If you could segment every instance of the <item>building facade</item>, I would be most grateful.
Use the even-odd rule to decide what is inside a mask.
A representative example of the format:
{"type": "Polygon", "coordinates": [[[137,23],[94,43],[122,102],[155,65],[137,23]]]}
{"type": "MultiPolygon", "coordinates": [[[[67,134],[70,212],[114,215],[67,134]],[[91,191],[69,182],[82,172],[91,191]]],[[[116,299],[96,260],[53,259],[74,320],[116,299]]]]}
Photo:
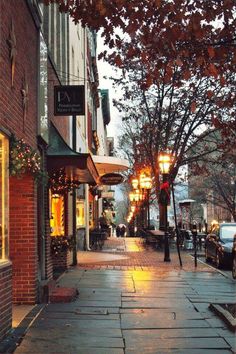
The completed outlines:
{"type": "MultiPolygon", "coordinates": [[[[116,171],[121,163],[121,169],[127,169],[127,164],[115,160],[103,162],[108,154],[106,127],[110,119],[108,91],[102,94],[98,88],[98,74],[96,60],[96,34],[73,23],[67,14],[59,13],[57,5],[44,6],[39,0],[1,0],[0,5],[0,110],[0,194],[1,198],[0,209],[0,341],[12,327],[12,304],[27,304],[31,305],[47,300],[48,289],[53,280],[55,270],[63,270],[74,264],[77,248],[90,249],[90,230],[96,226],[98,217],[103,205],[101,196],[98,204],[98,193],[99,177],[107,172],[116,171]],[[76,89],[84,109],[75,113],[71,110],[58,113],[59,102],[68,107],[70,92],[76,89]],[[101,154],[103,161],[95,160],[101,154]],[[74,245],[71,253],[70,242],[74,245]]],[[[112,140],[108,143],[112,150],[112,140]]]]}

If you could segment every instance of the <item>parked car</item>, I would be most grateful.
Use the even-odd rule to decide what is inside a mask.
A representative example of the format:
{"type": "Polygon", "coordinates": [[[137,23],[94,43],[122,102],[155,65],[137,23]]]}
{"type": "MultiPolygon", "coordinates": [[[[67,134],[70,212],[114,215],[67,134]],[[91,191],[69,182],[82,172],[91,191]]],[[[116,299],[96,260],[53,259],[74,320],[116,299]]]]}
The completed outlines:
{"type": "Polygon", "coordinates": [[[232,256],[232,276],[235,280],[236,278],[236,235],[234,235],[233,245],[232,256]]]}
{"type": "Polygon", "coordinates": [[[207,262],[211,260],[215,263],[218,268],[228,267],[232,270],[233,258],[233,245],[234,235],[236,235],[236,223],[221,223],[214,231],[214,233],[210,233],[206,238],[205,245],[205,257],[207,262]]]}

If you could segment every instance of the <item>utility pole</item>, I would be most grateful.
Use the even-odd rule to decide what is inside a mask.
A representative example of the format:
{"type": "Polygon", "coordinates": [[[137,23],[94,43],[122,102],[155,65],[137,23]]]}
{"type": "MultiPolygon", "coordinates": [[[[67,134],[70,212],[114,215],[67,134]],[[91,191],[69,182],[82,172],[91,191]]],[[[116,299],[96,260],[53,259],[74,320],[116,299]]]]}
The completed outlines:
{"type": "MultiPolygon", "coordinates": [[[[72,235],[73,247],[73,257],[72,266],[77,265],[77,231],[76,212],[76,189],[77,188],[73,187],[72,196],[72,213],[73,231],[72,235]]],[[[75,152],[76,150],[77,146],[76,131],[76,115],[73,115],[72,118],[72,147],[75,152]]]]}

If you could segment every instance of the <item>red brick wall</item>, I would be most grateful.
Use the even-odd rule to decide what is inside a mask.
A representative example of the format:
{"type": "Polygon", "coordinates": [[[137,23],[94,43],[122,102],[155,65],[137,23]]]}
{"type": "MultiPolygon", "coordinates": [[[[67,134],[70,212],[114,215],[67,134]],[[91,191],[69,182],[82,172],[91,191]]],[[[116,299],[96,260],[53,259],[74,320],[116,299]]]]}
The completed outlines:
{"type": "Polygon", "coordinates": [[[51,253],[51,244],[50,227],[50,222],[49,218],[46,218],[46,238],[45,242],[46,242],[45,248],[46,258],[46,274],[45,274],[47,279],[52,279],[53,275],[53,269],[51,253]]]}
{"type": "Polygon", "coordinates": [[[11,329],[12,321],[12,300],[11,296],[12,292],[12,281],[11,283],[12,270],[11,266],[8,262],[6,265],[0,265],[0,340],[2,339],[7,332],[11,329]]]}
{"type": "Polygon", "coordinates": [[[37,300],[37,292],[38,288],[37,279],[37,240],[36,189],[35,183],[31,175],[26,175],[21,179],[13,177],[10,178],[10,188],[11,192],[10,197],[10,259],[12,260],[13,280],[13,302],[17,303],[34,304],[37,300]]]}
{"type": "MultiPolygon", "coordinates": [[[[35,149],[37,145],[37,90],[38,70],[37,66],[38,62],[38,33],[25,0],[0,0],[0,7],[0,116],[0,130],[5,128],[11,133],[15,134],[17,138],[22,138],[35,149]],[[14,86],[11,85],[11,66],[9,42],[11,26],[13,22],[16,41],[15,69],[14,82],[14,86]],[[28,107],[24,126],[23,123],[24,115],[22,97],[23,80],[25,76],[28,86],[28,107]]],[[[36,197],[34,184],[31,178],[27,177],[21,180],[11,178],[9,191],[10,197],[10,229],[9,233],[10,241],[9,247],[10,251],[10,257],[13,262],[13,298],[15,302],[35,303],[36,299],[36,264],[37,260],[36,253],[36,197]]],[[[1,315],[2,315],[1,304],[11,304],[12,298],[10,286],[6,287],[7,290],[1,293],[0,308],[0,335],[5,329],[5,324],[2,324],[1,315]]],[[[6,282],[10,282],[11,276],[10,270],[8,277],[6,282]]],[[[3,287],[1,281],[0,283],[0,291],[3,287]]]]}
{"type": "Polygon", "coordinates": [[[60,252],[56,255],[52,257],[53,265],[53,269],[56,270],[65,270],[69,268],[69,267],[72,263],[72,252],[70,251],[63,251],[61,252],[60,252]]]}
{"type": "Polygon", "coordinates": [[[17,137],[25,139],[32,147],[36,147],[37,111],[37,87],[38,39],[38,33],[32,18],[28,10],[25,0],[1,0],[0,3],[0,55],[0,71],[0,126],[4,127],[15,133],[17,137]],[[15,72],[14,85],[15,86],[11,87],[11,68],[10,51],[8,41],[10,34],[11,26],[11,22],[13,23],[16,40],[15,72]],[[28,86],[28,108],[25,123],[25,132],[23,125],[22,86],[24,74],[26,75],[28,86]]]}

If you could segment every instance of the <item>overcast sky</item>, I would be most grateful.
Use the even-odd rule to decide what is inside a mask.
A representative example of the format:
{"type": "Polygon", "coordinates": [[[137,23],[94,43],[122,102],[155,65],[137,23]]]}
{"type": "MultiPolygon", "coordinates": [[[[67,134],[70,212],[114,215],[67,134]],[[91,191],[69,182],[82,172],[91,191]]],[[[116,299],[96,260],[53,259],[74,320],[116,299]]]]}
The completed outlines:
{"type": "MultiPolygon", "coordinates": [[[[98,60],[97,62],[99,75],[99,85],[100,89],[109,89],[110,106],[111,120],[111,121],[107,128],[108,134],[108,136],[117,137],[117,133],[119,130],[119,126],[121,122],[120,116],[118,111],[112,104],[112,100],[117,97],[117,93],[113,87],[112,89],[112,81],[108,78],[114,74],[112,67],[107,63],[102,60],[98,60]],[[108,79],[104,79],[104,76],[108,77],[106,78],[108,79]]],[[[97,54],[99,54],[104,48],[103,42],[98,33],[97,44],[97,54]]]]}

